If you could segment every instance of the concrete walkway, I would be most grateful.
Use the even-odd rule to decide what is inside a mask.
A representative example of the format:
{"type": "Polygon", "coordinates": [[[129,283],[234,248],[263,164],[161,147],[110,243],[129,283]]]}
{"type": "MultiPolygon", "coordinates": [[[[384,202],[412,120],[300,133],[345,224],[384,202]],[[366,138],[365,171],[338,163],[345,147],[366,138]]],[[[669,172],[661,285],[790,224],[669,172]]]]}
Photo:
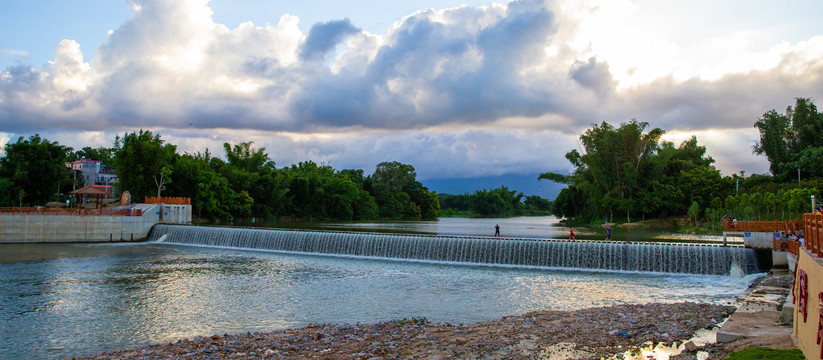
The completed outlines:
{"type": "Polygon", "coordinates": [[[742,303],[726,322],[722,325],[717,334],[717,343],[728,343],[727,348],[734,350],[755,346],[764,346],[773,348],[790,349],[795,348],[792,332],[791,316],[783,316],[783,308],[788,302],[787,310],[791,309],[791,289],[793,282],[793,274],[787,270],[773,270],[754,287],[745,297],[742,303]]]}

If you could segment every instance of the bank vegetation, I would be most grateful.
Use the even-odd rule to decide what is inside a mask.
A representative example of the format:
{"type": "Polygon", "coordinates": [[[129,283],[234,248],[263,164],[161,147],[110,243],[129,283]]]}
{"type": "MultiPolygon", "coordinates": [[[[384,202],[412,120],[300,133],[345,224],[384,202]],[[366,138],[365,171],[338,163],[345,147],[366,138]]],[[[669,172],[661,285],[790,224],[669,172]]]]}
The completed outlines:
{"type": "Polygon", "coordinates": [[[811,99],[797,98],[794,107],[789,106],[783,114],[771,109],[753,123],[760,133],[760,139],[752,148],[753,153],[766,156],[770,163],[771,174],[757,174],[746,176],[745,172],[723,176],[714,165],[714,160],[698,142],[695,136],[678,144],[660,139],[666,132],[634,119],[617,127],[605,122],[594,125],[580,136],[581,151],[574,149],[566,153],[566,159],[575,167],[571,175],[549,172],[540,175],[540,179],[567,184],[554,201],[553,212],[556,216],[586,223],[627,222],[646,219],[688,216],[693,222],[714,225],[724,219],[768,220],[797,218],[812,210],[811,196],[819,198],[823,180],[823,117],[811,99]]]}

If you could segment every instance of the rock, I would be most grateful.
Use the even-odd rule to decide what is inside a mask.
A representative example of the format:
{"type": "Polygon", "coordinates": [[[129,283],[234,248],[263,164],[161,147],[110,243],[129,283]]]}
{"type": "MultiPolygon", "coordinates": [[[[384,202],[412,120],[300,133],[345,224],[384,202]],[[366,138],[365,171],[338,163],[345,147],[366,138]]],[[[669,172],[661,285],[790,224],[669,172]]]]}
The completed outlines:
{"type": "Polygon", "coordinates": [[[692,341],[688,341],[688,342],[684,344],[685,347],[688,351],[693,352],[694,352],[700,348],[692,341]]]}
{"type": "Polygon", "coordinates": [[[302,328],[292,328],[263,333],[201,337],[125,351],[113,351],[92,359],[123,359],[125,354],[135,354],[146,359],[159,358],[184,358],[203,359],[226,358],[278,358],[300,359],[304,358],[376,359],[412,358],[425,359],[482,359],[533,358],[553,344],[564,343],[571,344],[570,351],[579,351],[586,354],[583,358],[606,358],[621,359],[624,352],[633,350],[650,341],[683,341],[692,337],[696,330],[713,324],[712,319],[723,321],[723,312],[730,311],[730,306],[688,303],[667,304],[626,305],[585,309],[574,311],[543,311],[458,326],[450,324],[413,322],[407,319],[368,324],[331,325],[327,324],[309,324],[302,328]]]}

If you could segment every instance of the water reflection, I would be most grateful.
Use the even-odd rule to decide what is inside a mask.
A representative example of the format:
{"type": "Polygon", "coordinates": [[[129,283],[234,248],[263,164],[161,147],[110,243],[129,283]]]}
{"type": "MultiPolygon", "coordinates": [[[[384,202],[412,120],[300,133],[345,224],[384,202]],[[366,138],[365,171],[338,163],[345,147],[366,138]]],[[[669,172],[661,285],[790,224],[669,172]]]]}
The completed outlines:
{"type": "Polygon", "coordinates": [[[248,252],[154,244],[104,245],[3,245],[0,250],[0,325],[5,331],[0,334],[0,358],[55,358],[94,354],[105,350],[173,340],[181,337],[263,330],[315,323],[371,322],[422,315],[433,321],[472,322],[538,310],[566,310],[623,303],[698,301],[721,303],[730,301],[745,289],[751,279],[722,276],[670,276],[526,270],[282,255],[260,252],[248,252]],[[29,251],[22,262],[11,258],[29,251]]]}
{"type": "MultiPolygon", "coordinates": [[[[569,239],[569,228],[559,223],[559,219],[553,216],[537,216],[535,217],[486,218],[441,218],[431,221],[384,221],[362,222],[301,222],[267,223],[268,227],[353,231],[405,233],[457,236],[494,236],[495,224],[500,226],[501,236],[518,238],[569,239]]],[[[617,227],[612,229],[612,240],[619,241],[682,242],[722,243],[722,236],[711,235],[680,234],[657,230],[617,227]]],[[[601,226],[583,227],[573,227],[577,240],[606,240],[606,228],[601,226]]]]}

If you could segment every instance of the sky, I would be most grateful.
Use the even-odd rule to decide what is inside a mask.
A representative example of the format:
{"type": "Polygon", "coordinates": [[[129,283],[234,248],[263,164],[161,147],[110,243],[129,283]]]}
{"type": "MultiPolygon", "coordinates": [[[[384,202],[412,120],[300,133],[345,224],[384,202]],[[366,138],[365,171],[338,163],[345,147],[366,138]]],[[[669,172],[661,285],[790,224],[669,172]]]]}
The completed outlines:
{"type": "Polygon", "coordinates": [[[768,172],[767,159],[751,154],[758,135],[753,123],[772,108],[782,113],[798,97],[823,98],[823,2],[816,0],[693,0],[578,0],[493,2],[480,0],[406,1],[140,0],[118,1],[78,0],[5,0],[0,17],[0,137],[3,143],[36,134],[74,148],[112,146],[115,136],[147,128],[178,147],[178,152],[223,154],[222,144],[249,141],[264,149],[280,168],[308,160],[340,169],[355,168],[371,172],[380,161],[398,161],[415,166],[419,180],[449,180],[530,176],[547,171],[569,173],[573,169],[564,156],[571,149],[580,149],[579,136],[594,124],[608,122],[615,126],[636,119],[667,131],[663,139],[678,144],[695,134],[724,175],[768,172]]]}

